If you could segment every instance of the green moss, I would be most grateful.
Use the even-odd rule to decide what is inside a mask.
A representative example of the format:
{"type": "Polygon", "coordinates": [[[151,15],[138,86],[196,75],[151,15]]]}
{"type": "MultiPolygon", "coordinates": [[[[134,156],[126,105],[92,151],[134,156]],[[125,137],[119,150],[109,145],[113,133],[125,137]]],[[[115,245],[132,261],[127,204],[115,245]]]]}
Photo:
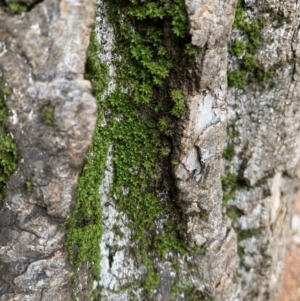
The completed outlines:
{"type": "Polygon", "coordinates": [[[4,8],[8,13],[15,14],[20,14],[28,11],[29,8],[28,7],[26,4],[19,2],[11,2],[7,4],[5,0],[0,0],[0,8],[4,8]]]}
{"type": "Polygon", "coordinates": [[[120,237],[121,238],[125,235],[123,233],[119,226],[115,224],[113,227],[113,229],[116,235],[120,237]]]}
{"type": "Polygon", "coordinates": [[[260,44],[263,40],[263,38],[261,32],[262,27],[264,26],[267,20],[263,17],[260,17],[250,23],[245,16],[245,9],[244,9],[242,0],[239,0],[237,5],[234,23],[233,22],[233,27],[238,29],[248,36],[249,42],[247,45],[247,50],[251,53],[255,52],[255,51],[260,44]]]}
{"type": "MultiPolygon", "coordinates": [[[[99,269],[101,256],[99,246],[103,231],[102,226],[101,197],[99,193],[99,188],[103,178],[109,144],[109,140],[104,134],[99,132],[103,115],[103,109],[101,101],[101,97],[108,81],[106,65],[100,64],[98,59],[99,51],[99,45],[93,32],[91,36],[90,44],[88,50],[87,57],[85,78],[91,81],[93,85],[93,93],[98,102],[98,118],[96,128],[91,146],[85,159],[85,163],[77,183],[76,202],[71,217],[63,224],[67,231],[67,239],[65,244],[68,251],[70,260],[73,264],[75,275],[74,282],[78,269],[84,261],[88,261],[91,265],[92,275],[98,281],[100,273],[99,269]]],[[[90,296],[92,300],[97,295],[97,291],[93,291],[90,296]]]]}
{"type": "Polygon", "coordinates": [[[238,253],[237,251],[239,258],[241,258],[245,256],[245,251],[243,247],[239,246],[237,248],[238,253]]]}
{"type": "MultiPolygon", "coordinates": [[[[252,237],[257,237],[255,238],[259,239],[259,235],[261,234],[261,229],[252,229],[248,230],[236,230],[238,235],[237,234],[237,238],[238,242],[240,242],[244,240],[248,239],[252,237]]],[[[238,249],[237,249],[239,257],[242,258],[245,256],[245,248],[241,246],[238,243],[238,249]]]]}
{"type": "Polygon", "coordinates": [[[43,122],[48,125],[52,125],[54,121],[54,108],[50,106],[47,106],[43,108],[41,113],[42,115],[43,122]]]}
{"type": "Polygon", "coordinates": [[[221,176],[221,179],[223,191],[223,204],[227,204],[228,201],[234,196],[234,192],[236,188],[237,179],[237,175],[235,174],[230,174],[227,176],[221,176]]]}
{"type": "Polygon", "coordinates": [[[246,53],[244,57],[243,58],[243,64],[244,68],[248,70],[253,71],[257,68],[259,67],[258,61],[257,60],[254,55],[250,54],[251,53],[246,53]]]}
{"type": "Polygon", "coordinates": [[[12,93],[11,89],[7,86],[2,86],[1,89],[2,98],[4,96],[8,96],[12,93]]]}
{"type": "Polygon", "coordinates": [[[5,103],[5,98],[9,96],[11,92],[10,88],[0,83],[0,206],[3,201],[5,196],[6,184],[10,176],[17,168],[18,157],[18,153],[16,145],[10,134],[9,134],[5,125],[5,120],[8,115],[7,109],[5,103]]]}
{"type": "Polygon", "coordinates": [[[239,30],[244,35],[247,42],[237,39],[234,40],[229,47],[229,52],[231,55],[236,56],[239,67],[233,70],[231,69],[228,70],[228,85],[240,88],[243,88],[246,84],[251,82],[260,83],[265,82],[274,76],[275,72],[266,72],[260,65],[255,56],[257,49],[263,41],[263,37],[261,31],[267,21],[265,17],[260,17],[250,22],[245,15],[245,10],[243,6],[243,1],[239,0],[237,5],[234,23],[233,22],[233,27],[239,30]]]}
{"type": "Polygon", "coordinates": [[[25,5],[27,4],[15,2],[10,2],[8,6],[11,13],[16,14],[20,14],[27,11],[28,9],[29,8],[25,5]]]}
{"type": "Polygon", "coordinates": [[[238,177],[236,174],[235,174],[232,173],[227,176],[221,176],[221,178],[223,189],[228,190],[226,189],[231,189],[232,186],[236,185],[238,177]]]}
{"type": "Polygon", "coordinates": [[[177,284],[172,286],[171,292],[171,296],[170,301],[175,300],[177,295],[184,295],[184,300],[189,301],[213,301],[213,299],[205,293],[198,290],[195,290],[194,286],[188,278],[183,278],[179,280],[177,284]]]}
{"type": "Polygon", "coordinates": [[[175,0],[171,3],[167,1],[161,0],[156,1],[146,0],[130,0],[131,4],[128,7],[128,14],[138,20],[153,20],[162,19],[167,17],[171,17],[172,30],[175,35],[179,37],[183,37],[186,35],[188,22],[187,21],[186,12],[185,8],[184,1],[180,0],[175,0]]]}
{"type": "Polygon", "coordinates": [[[172,177],[157,172],[169,169],[171,164],[172,139],[177,121],[186,109],[182,92],[183,82],[181,64],[176,60],[182,60],[186,55],[187,48],[191,56],[195,52],[193,47],[187,47],[188,41],[187,20],[184,2],[179,0],[168,3],[164,1],[145,1],[133,0],[128,2],[107,0],[109,10],[108,15],[116,30],[115,52],[123,59],[116,62],[118,87],[102,104],[111,112],[106,127],[102,130],[108,133],[114,148],[114,179],[111,191],[111,195],[116,199],[118,210],[125,212],[131,219],[131,226],[134,232],[133,239],[141,248],[140,253],[148,271],[144,286],[147,292],[153,290],[158,283],[159,277],[155,272],[148,254],[152,253],[156,256],[163,256],[171,250],[183,254],[190,252],[180,234],[180,217],[176,215],[178,210],[176,204],[172,202],[163,203],[159,198],[158,191],[166,191],[169,199],[172,195],[171,186],[167,179],[172,177]],[[170,222],[166,224],[162,235],[153,235],[154,223],[163,214],[170,214],[170,222]],[[170,55],[170,51],[175,51],[166,47],[164,27],[168,22],[169,41],[175,48],[178,56],[170,55]],[[121,13],[125,18],[125,22],[119,22],[121,13]],[[124,195],[124,186],[129,193],[124,195]],[[173,81],[168,81],[171,74],[173,81]],[[136,30],[132,31],[133,25],[136,30]]]}
{"type": "Polygon", "coordinates": [[[33,185],[31,181],[27,181],[25,182],[26,188],[26,195],[29,196],[32,194],[33,190],[33,185]]]}
{"type": "Polygon", "coordinates": [[[198,47],[194,45],[190,44],[187,44],[185,48],[185,54],[189,56],[194,57],[199,51],[198,47]]]}
{"type": "Polygon", "coordinates": [[[142,259],[147,271],[147,277],[143,286],[146,292],[149,293],[153,291],[158,285],[160,281],[160,277],[159,276],[154,270],[153,264],[151,260],[148,256],[145,251],[142,251],[142,259]]]}
{"type": "Polygon", "coordinates": [[[171,114],[178,118],[185,112],[186,108],[184,101],[184,98],[181,90],[173,90],[171,93],[171,97],[174,102],[174,105],[171,111],[171,114]]]}
{"type": "Polygon", "coordinates": [[[247,48],[247,44],[244,41],[236,39],[237,40],[234,40],[229,48],[229,52],[233,55],[240,57],[244,52],[247,48]]]}
{"type": "Polygon", "coordinates": [[[173,260],[172,261],[172,266],[173,270],[177,273],[179,273],[181,269],[181,265],[179,261],[175,259],[173,260]]]}
{"type": "Polygon", "coordinates": [[[239,134],[234,124],[232,124],[227,126],[227,145],[225,149],[223,150],[222,157],[228,161],[232,161],[233,158],[235,154],[235,150],[236,138],[238,138],[239,134]]]}
{"type": "Polygon", "coordinates": [[[181,254],[184,255],[188,255],[189,253],[184,242],[180,237],[179,233],[175,231],[174,232],[175,225],[170,221],[169,221],[166,226],[164,230],[164,235],[162,236],[157,236],[154,241],[154,246],[156,251],[159,255],[163,257],[171,250],[176,251],[181,254]]]}
{"type": "MultiPolygon", "coordinates": [[[[99,276],[100,251],[98,246],[102,236],[101,199],[98,189],[102,180],[109,145],[113,145],[113,155],[114,175],[110,195],[116,202],[117,209],[129,216],[134,241],[140,247],[136,254],[147,268],[147,276],[143,285],[147,294],[157,287],[160,279],[153,266],[152,257],[163,256],[171,251],[186,255],[193,252],[202,252],[202,248],[189,249],[181,235],[183,225],[181,213],[174,201],[173,180],[170,175],[172,142],[178,120],[185,111],[185,104],[183,98],[184,71],[191,59],[186,57],[186,50],[191,57],[196,53],[194,47],[189,47],[190,41],[187,25],[187,17],[183,0],[177,0],[170,2],[161,0],[155,1],[131,0],[106,0],[108,8],[108,17],[115,28],[115,62],[117,87],[106,99],[102,99],[103,90],[107,82],[107,68],[99,62],[99,46],[93,33],[91,39],[86,66],[86,78],[92,82],[95,96],[98,101],[98,120],[92,144],[88,153],[85,164],[78,181],[76,203],[71,217],[65,224],[67,231],[67,240],[66,245],[75,270],[86,260],[92,263],[93,276],[96,280],[99,276]],[[155,232],[155,221],[163,215],[169,215],[169,221],[160,235],[155,232]],[[168,196],[162,200],[159,191],[164,191],[168,196]],[[101,124],[105,112],[105,127],[101,124]],[[166,41],[165,30],[170,30],[166,41]],[[177,56],[171,55],[172,50],[176,52],[177,56]],[[172,44],[168,49],[165,44],[172,44]]],[[[119,227],[115,225],[114,230],[117,235],[122,235],[119,227]]]]}
{"type": "Polygon", "coordinates": [[[280,11],[273,17],[273,24],[274,28],[278,28],[282,27],[285,23],[291,23],[291,21],[290,17],[286,17],[284,16],[284,12],[280,11]]]}
{"type": "Polygon", "coordinates": [[[260,235],[261,233],[261,229],[250,229],[252,230],[247,230],[239,232],[238,235],[238,242],[240,242],[240,241],[248,239],[252,237],[256,237],[260,235]]]}
{"type": "MultiPolygon", "coordinates": [[[[254,74],[253,72],[253,77],[249,76],[248,78],[250,83],[251,82],[258,83],[265,82],[274,78],[276,74],[276,71],[270,71],[264,72],[260,70],[256,70],[254,74]]],[[[275,84],[272,80],[270,83],[270,88],[274,87],[275,85],[275,84]]]]}
{"type": "Polygon", "coordinates": [[[171,125],[171,121],[170,118],[166,117],[163,117],[159,119],[158,123],[158,127],[160,131],[160,132],[164,133],[168,133],[169,130],[171,125]]]}
{"type": "Polygon", "coordinates": [[[229,70],[227,71],[228,85],[230,86],[234,86],[240,88],[244,87],[246,83],[247,79],[247,72],[243,70],[229,70]]]}
{"type": "Polygon", "coordinates": [[[223,191],[223,205],[227,205],[228,201],[234,197],[235,191],[236,191],[242,188],[247,187],[247,183],[237,175],[232,173],[229,173],[229,174],[225,176],[221,176],[221,179],[223,191]]]}
{"type": "Polygon", "coordinates": [[[241,212],[238,209],[234,208],[227,208],[226,211],[227,216],[232,220],[234,221],[235,220],[239,217],[241,216],[241,212]]]}
{"type": "MultiPolygon", "coordinates": [[[[231,173],[227,173],[226,175],[222,175],[221,177],[221,181],[223,190],[223,197],[222,201],[223,205],[227,205],[228,201],[233,198],[236,190],[241,188],[242,187],[244,183],[239,179],[238,175],[231,173]]],[[[228,164],[232,161],[234,156],[235,156],[235,144],[237,143],[236,139],[240,136],[234,124],[232,124],[227,126],[227,144],[223,151],[222,156],[226,161],[224,161],[225,164],[228,168],[228,164]]],[[[232,215],[232,212],[231,214],[228,215],[232,215]]]]}

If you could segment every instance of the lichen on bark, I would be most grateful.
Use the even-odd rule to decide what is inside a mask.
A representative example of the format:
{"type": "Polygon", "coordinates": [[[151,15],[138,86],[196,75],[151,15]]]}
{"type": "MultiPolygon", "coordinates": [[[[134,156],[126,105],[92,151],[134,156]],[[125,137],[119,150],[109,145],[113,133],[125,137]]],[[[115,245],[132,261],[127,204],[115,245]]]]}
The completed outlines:
{"type": "MultiPolygon", "coordinates": [[[[71,293],[80,300],[222,300],[268,300],[275,294],[277,282],[271,277],[280,273],[285,241],[288,236],[288,221],[299,174],[299,140],[296,136],[298,125],[298,21],[293,0],[288,1],[285,6],[268,1],[261,7],[254,1],[236,2],[183,0],[170,1],[98,0],[94,33],[89,37],[93,23],[93,3],[87,0],[71,1],[47,0],[41,3],[30,4],[30,11],[15,16],[5,8],[0,10],[0,68],[4,87],[10,86],[12,93],[4,98],[9,111],[7,126],[19,149],[19,166],[7,182],[7,192],[0,215],[0,263],[6,272],[1,275],[0,300],[71,300],[71,293]],[[229,69],[236,71],[237,88],[232,87],[227,94],[227,44],[231,36],[229,69]],[[61,223],[70,217],[75,196],[77,200],[71,218],[63,224],[67,230],[67,246],[73,267],[73,272],[64,247],[65,233],[61,223]],[[252,76],[268,78],[271,73],[279,80],[277,86],[269,79],[261,86],[252,76]],[[98,106],[98,118],[96,122],[96,101],[90,94],[91,85],[87,80],[91,80],[98,106]],[[84,155],[91,141],[95,126],[94,138],[84,161],[84,155]],[[90,41],[88,58],[85,64],[87,46],[90,41]]],[[[229,73],[229,84],[233,83],[234,77],[229,73]]]]}
{"type": "Polygon", "coordinates": [[[239,276],[243,286],[240,299],[245,300],[272,300],[278,290],[287,241],[290,235],[290,221],[293,203],[298,187],[299,167],[299,140],[295,130],[299,123],[297,78],[298,74],[297,51],[298,28],[299,24],[296,5],[295,1],[289,1],[283,4],[278,1],[272,3],[268,2],[261,6],[255,1],[241,1],[237,7],[236,20],[231,39],[232,48],[229,54],[229,68],[236,68],[236,72],[243,72],[248,80],[229,89],[227,98],[229,123],[238,133],[234,139],[228,138],[227,150],[231,149],[231,154],[227,153],[225,157],[223,183],[228,183],[233,174],[235,178],[230,188],[225,186],[225,193],[230,194],[227,200],[226,212],[232,219],[233,225],[238,234],[238,247],[240,258],[239,276]],[[260,28],[257,42],[254,48],[246,44],[252,41],[243,30],[246,25],[250,28],[252,24],[256,24],[259,20],[263,20],[263,24],[260,28]],[[245,64],[240,61],[250,48],[252,56],[257,63],[256,71],[245,69],[245,64]],[[245,49],[238,55],[237,50],[242,44],[236,41],[245,42],[245,49]],[[259,76],[263,74],[272,74],[272,78],[259,76]]]}
{"type": "MultiPolygon", "coordinates": [[[[108,63],[110,82],[100,102],[105,114],[99,131],[104,139],[108,139],[110,145],[105,174],[100,190],[103,201],[102,208],[104,217],[103,224],[104,231],[101,246],[102,255],[100,280],[96,285],[101,298],[112,300],[127,300],[134,296],[138,299],[164,300],[168,298],[179,300],[183,298],[215,298],[220,295],[235,299],[236,291],[231,297],[229,291],[235,289],[223,284],[231,278],[235,265],[235,235],[222,221],[221,208],[220,173],[214,169],[211,173],[206,167],[219,165],[225,129],[225,115],[220,111],[210,112],[213,105],[221,108],[225,93],[216,99],[208,97],[209,104],[203,100],[200,91],[207,89],[208,80],[212,80],[210,89],[220,81],[226,91],[226,78],[218,75],[218,66],[214,71],[215,81],[204,71],[203,81],[199,83],[200,74],[203,70],[203,62],[207,63],[216,53],[226,63],[226,42],[229,37],[230,27],[233,17],[222,19],[227,30],[219,42],[214,35],[208,42],[213,51],[207,55],[207,49],[198,49],[206,43],[204,35],[199,32],[197,17],[203,6],[198,7],[195,12],[192,3],[189,12],[195,33],[192,37],[193,47],[187,34],[187,25],[183,2],[178,1],[173,4],[162,1],[146,3],[143,7],[139,1],[119,2],[99,1],[95,32],[100,43],[100,61],[108,63]],[[196,132],[202,135],[197,143],[196,133],[189,142],[183,142],[180,137],[186,137],[183,129],[190,127],[189,122],[197,123],[197,114],[193,114],[193,106],[198,104],[208,109],[203,127],[196,132]],[[205,208],[207,194],[199,201],[197,194],[193,197],[196,202],[189,206],[189,195],[185,195],[187,187],[197,190],[200,184],[205,191],[205,184],[217,190],[218,200],[212,207],[205,208]],[[181,165],[186,165],[186,149],[191,144],[198,154],[189,167],[201,166],[207,169],[191,170],[187,179],[180,171],[181,165]],[[211,281],[205,278],[199,268],[211,261],[218,261],[218,268],[211,269],[211,277],[215,283],[222,282],[217,293],[212,287],[211,281]],[[228,267],[228,277],[220,280],[218,272],[225,263],[228,267]],[[206,157],[212,147],[217,149],[212,158],[206,157]],[[200,239],[202,229],[207,230],[205,242],[200,239]],[[213,235],[208,228],[220,223],[213,235]],[[221,117],[214,120],[209,119],[215,113],[221,117]],[[210,136],[215,137],[218,146],[214,146],[210,136]],[[187,280],[186,285],[181,284],[182,277],[187,280]],[[213,249],[219,244],[219,252],[213,249]],[[181,268],[174,270],[174,264],[181,268]],[[198,201],[200,210],[195,206],[198,201]],[[144,9],[152,6],[152,10],[144,9]]],[[[234,2],[224,7],[228,15],[233,12],[234,2]]],[[[211,25],[210,20],[204,24],[207,32],[211,25]]],[[[218,33],[213,22],[212,28],[218,33]]]]}

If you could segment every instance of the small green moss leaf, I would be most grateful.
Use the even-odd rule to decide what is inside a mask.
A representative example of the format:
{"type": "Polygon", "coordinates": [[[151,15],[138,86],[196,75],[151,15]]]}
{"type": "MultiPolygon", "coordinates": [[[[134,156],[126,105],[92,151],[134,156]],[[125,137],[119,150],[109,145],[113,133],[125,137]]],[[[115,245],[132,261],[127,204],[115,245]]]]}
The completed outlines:
{"type": "Polygon", "coordinates": [[[20,14],[25,12],[29,9],[28,8],[24,3],[10,2],[8,6],[11,13],[16,14],[20,14]]]}
{"type": "Polygon", "coordinates": [[[171,112],[172,115],[178,118],[181,116],[186,109],[185,103],[184,102],[184,98],[182,92],[183,91],[177,90],[173,90],[171,93],[171,97],[174,103],[174,106],[171,112]]]}
{"type": "Polygon", "coordinates": [[[234,55],[238,57],[240,57],[244,52],[247,48],[247,44],[244,41],[236,39],[229,48],[229,52],[234,55]]]}
{"type": "Polygon", "coordinates": [[[255,69],[259,67],[258,61],[257,61],[256,57],[251,54],[247,53],[247,55],[246,53],[243,59],[243,64],[244,68],[250,71],[254,71],[255,69]]]}
{"type": "Polygon", "coordinates": [[[33,185],[31,181],[27,181],[25,182],[26,188],[26,195],[29,196],[33,193],[33,185]]]}
{"type": "Polygon", "coordinates": [[[246,82],[246,71],[240,70],[228,70],[227,74],[228,80],[228,85],[232,87],[242,88],[245,86],[246,82]]]}
{"type": "Polygon", "coordinates": [[[54,121],[54,108],[50,106],[47,106],[43,108],[41,114],[42,112],[42,118],[44,123],[48,125],[52,125],[54,121]]]}
{"type": "Polygon", "coordinates": [[[7,86],[3,85],[0,81],[0,206],[5,196],[6,183],[11,174],[17,169],[18,153],[16,145],[10,134],[9,134],[5,125],[5,120],[8,114],[4,99],[11,94],[11,89],[7,86]]]}

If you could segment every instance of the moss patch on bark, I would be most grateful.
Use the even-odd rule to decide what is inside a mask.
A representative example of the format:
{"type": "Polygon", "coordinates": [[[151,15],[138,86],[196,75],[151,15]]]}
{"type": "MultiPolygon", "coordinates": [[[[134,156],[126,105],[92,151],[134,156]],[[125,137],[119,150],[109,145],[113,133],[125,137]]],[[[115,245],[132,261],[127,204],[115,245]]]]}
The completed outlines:
{"type": "MultiPolygon", "coordinates": [[[[185,255],[202,252],[202,248],[188,249],[182,234],[184,225],[182,213],[176,203],[176,191],[171,171],[176,158],[172,157],[172,152],[177,123],[186,109],[182,90],[186,79],[190,75],[187,66],[192,64],[197,51],[190,43],[185,5],[183,0],[170,1],[106,0],[108,8],[108,18],[114,26],[115,34],[115,45],[116,89],[105,99],[101,99],[108,80],[108,69],[99,62],[99,46],[93,33],[87,57],[86,76],[93,84],[94,95],[98,102],[98,120],[92,144],[78,182],[76,204],[71,218],[65,224],[67,231],[67,247],[76,272],[84,261],[91,262],[94,280],[98,280],[101,255],[99,245],[103,231],[102,226],[100,185],[103,179],[107,154],[109,145],[113,145],[113,155],[114,175],[110,195],[116,202],[118,210],[129,216],[134,241],[139,247],[137,254],[141,259],[147,270],[147,276],[144,282],[137,285],[143,286],[147,295],[156,288],[160,279],[154,268],[152,257],[162,257],[171,251],[177,254],[185,255]],[[156,234],[156,223],[163,215],[168,217],[160,234],[156,234]]],[[[121,237],[120,228],[114,227],[115,234],[121,237]]]]}
{"type": "Polygon", "coordinates": [[[6,184],[8,180],[10,175],[17,169],[18,157],[18,153],[16,145],[12,137],[9,133],[6,126],[5,121],[8,115],[8,111],[5,104],[5,98],[11,94],[11,91],[9,87],[0,82],[0,206],[4,200],[5,194],[6,184]]]}

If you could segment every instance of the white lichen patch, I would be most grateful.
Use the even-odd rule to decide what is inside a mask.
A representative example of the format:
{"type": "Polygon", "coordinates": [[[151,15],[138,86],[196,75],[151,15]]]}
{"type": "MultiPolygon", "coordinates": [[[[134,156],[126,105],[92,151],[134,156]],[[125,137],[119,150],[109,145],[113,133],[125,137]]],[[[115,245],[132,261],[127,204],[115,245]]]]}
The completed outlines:
{"type": "Polygon", "coordinates": [[[103,298],[107,297],[107,300],[128,300],[128,292],[126,290],[119,292],[122,287],[127,286],[140,279],[141,274],[136,266],[133,258],[128,255],[128,248],[131,244],[131,236],[132,232],[127,225],[129,220],[125,213],[119,212],[116,208],[115,200],[109,196],[110,189],[113,179],[113,145],[109,146],[104,178],[99,190],[102,198],[102,210],[104,234],[100,243],[101,254],[100,273],[100,280],[98,284],[101,288],[101,293],[103,298]]]}
{"type": "Polygon", "coordinates": [[[18,116],[15,110],[11,110],[12,114],[13,115],[9,117],[12,119],[12,124],[14,125],[18,123],[18,116]]]}
{"type": "MultiPolygon", "coordinates": [[[[101,252],[100,273],[100,279],[98,283],[94,283],[94,288],[100,287],[101,300],[120,301],[124,301],[132,299],[132,293],[139,301],[142,289],[133,290],[132,285],[135,281],[140,281],[145,272],[145,267],[137,267],[130,248],[133,244],[131,239],[132,231],[128,226],[129,220],[128,216],[123,212],[118,211],[116,207],[116,200],[110,196],[110,192],[113,181],[113,145],[110,145],[108,151],[105,171],[103,180],[99,190],[102,201],[103,233],[100,245],[101,252]],[[128,289],[123,288],[128,287],[128,289]]],[[[98,9],[97,12],[95,33],[100,45],[100,62],[107,65],[109,81],[107,87],[102,96],[103,101],[116,89],[116,79],[115,81],[116,72],[114,64],[116,58],[114,56],[114,43],[115,39],[113,25],[106,19],[107,13],[107,7],[104,1],[98,0],[97,5],[98,9]]],[[[109,113],[108,116],[104,117],[101,126],[104,127],[108,124],[109,113]]],[[[121,120],[123,116],[117,116],[121,120]]]]}
{"type": "Polygon", "coordinates": [[[272,225],[275,221],[277,217],[280,210],[280,208],[282,204],[281,199],[280,200],[281,196],[281,173],[276,173],[274,177],[271,189],[271,200],[270,213],[271,223],[272,225]]]}
{"type": "Polygon", "coordinates": [[[7,51],[6,46],[4,42],[0,42],[0,57],[4,55],[7,51]]]}
{"type": "Polygon", "coordinates": [[[100,60],[102,64],[106,64],[109,69],[108,71],[109,81],[107,87],[102,96],[102,99],[106,99],[116,88],[116,82],[115,78],[116,74],[116,70],[114,64],[115,59],[114,54],[114,46],[115,38],[113,26],[107,19],[106,17],[108,13],[107,8],[105,1],[99,0],[96,1],[97,7],[97,11],[95,33],[100,45],[100,60]]]}

